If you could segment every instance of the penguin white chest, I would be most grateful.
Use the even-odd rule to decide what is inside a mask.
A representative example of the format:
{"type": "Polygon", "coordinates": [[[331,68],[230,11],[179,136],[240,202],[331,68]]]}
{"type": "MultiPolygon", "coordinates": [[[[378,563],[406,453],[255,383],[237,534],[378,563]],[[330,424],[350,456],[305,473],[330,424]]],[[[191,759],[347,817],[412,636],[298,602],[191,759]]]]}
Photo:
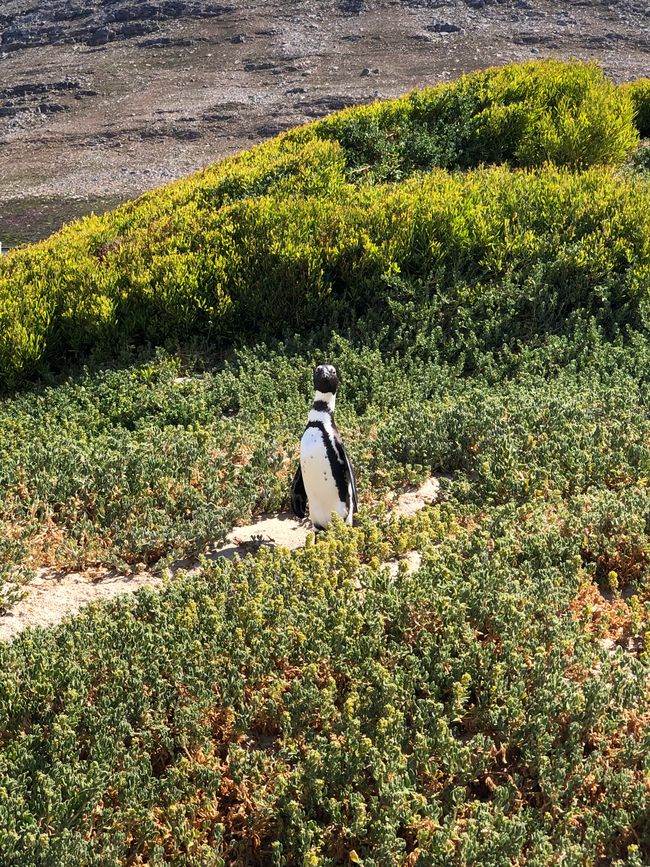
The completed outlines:
{"type": "Polygon", "coordinates": [[[312,523],[321,528],[328,526],[333,512],[337,513],[345,520],[348,516],[348,508],[345,502],[341,501],[330,463],[329,457],[322,430],[316,427],[306,428],[301,441],[300,458],[303,480],[309,504],[310,516],[312,523]]]}

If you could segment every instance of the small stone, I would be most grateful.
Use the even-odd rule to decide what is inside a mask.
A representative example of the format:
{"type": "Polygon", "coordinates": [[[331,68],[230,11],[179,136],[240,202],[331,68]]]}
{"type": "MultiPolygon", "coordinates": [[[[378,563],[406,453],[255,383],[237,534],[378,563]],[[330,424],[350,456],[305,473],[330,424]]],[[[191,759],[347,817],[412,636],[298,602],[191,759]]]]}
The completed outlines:
{"type": "Polygon", "coordinates": [[[110,40],[111,36],[111,31],[107,28],[100,28],[91,35],[88,40],[88,45],[93,46],[99,46],[107,44],[110,40]]]}
{"type": "Polygon", "coordinates": [[[450,22],[441,21],[439,22],[435,22],[427,26],[426,29],[433,32],[443,34],[460,32],[462,28],[459,26],[450,22]]]}
{"type": "Polygon", "coordinates": [[[600,643],[604,650],[611,654],[615,653],[617,649],[617,645],[615,641],[611,639],[607,638],[602,638],[604,639],[600,639],[600,643]]]}

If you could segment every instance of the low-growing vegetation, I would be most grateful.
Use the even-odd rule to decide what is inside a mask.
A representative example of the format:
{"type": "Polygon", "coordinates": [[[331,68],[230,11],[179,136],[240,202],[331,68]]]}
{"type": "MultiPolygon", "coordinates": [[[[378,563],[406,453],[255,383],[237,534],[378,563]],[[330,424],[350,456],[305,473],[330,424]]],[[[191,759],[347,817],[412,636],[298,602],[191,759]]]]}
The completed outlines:
{"type": "Polygon", "coordinates": [[[648,697],[646,664],[623,653],[609,654],[591,639],[584,610],[572,617],[568,608],[589,574],[578,539],[547,520],[545,503],[532,507],[498,507],[488,515],[439,507],[409,520],[364,523],[360,530],[335,529],[327,538],[292,555],[281,551],[205,568],[200,578],[181,579],[165,592],[94,608],[54,632],[26,637],[0,651],[3,748],[0,851],[4,863],[77,864],[466,864],[643,863],[648,851],[648,697]],[[390,579],[380,561],[416,546],[423,552],[422,569],[390,579]]]}
{"type": "Polygon", "coordinates": [[[0,606],[9,609],[33,568],[110,564],[122,569],[163,568],[172,558],[202,552],[250,516],[285,508],[316,362],[331,361],[342,375],[336,416],[357,470],[362,507],[355,529],[339,524],[300,551],[264,550],[242,561],[208,563],[162,590],[90,608],[51,631],[29,631],[0,649],[0,862],[4,865],[343,865],[597,865],[641,867],[650,862],[650,382],[650,211],[644,118],[648,91],[643,81],[615,88],[595,66],[544,62],[475,73],[449,85],[333,115],[99,217],[75,223],[44,243],[9,254],[0,264],[0,371],[7,394],[0,406],[0,606]],[[442,478],[443,502],[407,519],[386,509],[395,492],[434,473],[442,478]]]}

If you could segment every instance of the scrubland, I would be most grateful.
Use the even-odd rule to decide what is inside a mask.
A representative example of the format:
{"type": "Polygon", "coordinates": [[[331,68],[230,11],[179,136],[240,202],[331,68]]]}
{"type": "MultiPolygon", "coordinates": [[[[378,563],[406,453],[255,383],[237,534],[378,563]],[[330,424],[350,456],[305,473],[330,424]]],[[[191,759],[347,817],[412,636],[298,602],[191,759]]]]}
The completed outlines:
{"type": "Polygon", "coordinates": [[[650,293],[650,83],[615,86],[596,67],[547,61],[489,70],[387,102],[348,110],[298,129],[102,215],[75,223],[38,245],[18,249],[0,260],[0,442],[0,595],[9,608],[35,566],[161,568],[173,557],[199,552],[252,515],[285,508],[315,362],[335,363],[343,381],[336,417],[358,472],[362,509],[355,529],[338,524],[299,552],[265,551],[241,561],[212,563],[162,590],[92,607],[53,630],[31,630],[0,650],[0,859],[4,865],[158,864],[643,865],[650,859],[650,492],[650,350],[647,340],[650,293]],[[433,474],[442,477],[444,501],[407,518],[386,511],[388,494],[433,474]],[[384,564],[417,549],[421,568],[393,573],[384,564]]]}

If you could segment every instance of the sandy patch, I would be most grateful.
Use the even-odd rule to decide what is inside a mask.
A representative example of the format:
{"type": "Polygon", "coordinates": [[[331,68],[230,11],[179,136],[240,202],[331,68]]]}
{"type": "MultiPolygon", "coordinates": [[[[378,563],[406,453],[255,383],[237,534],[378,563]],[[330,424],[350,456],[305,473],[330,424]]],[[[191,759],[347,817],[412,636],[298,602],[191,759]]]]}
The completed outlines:
{"type": "MultiPolygon", "coordinates": [[[[164,582],[161,576],[145,572],[130,576],[108,569],[98,569],[82,573],[41,569],[34,580],[25,586],[29,594],[0,619],[0,640],[9,641],[29,626],[49,627],[56,624],[88,603],[111,598],[123,593],[132,593],[145,586],[160,588],[164,582]]],[[[292,513],[284,512],[278,514],[261,516],[248,525],[234,528],[228,535],[223,545],[213,551],[205,552],[208,559],[243,557],[256,552],[261,546],[282,547],[292,550],[302,546],[312,530],[309,521],[298,521],[292,513]]],[[[410,515],[439,498],[440,486],[437,478],[431,478],[418,488],[410,489],[397,498],[395,510],[398,514],[410,515]]],[[[197,559],[176,560],[169,569],[172,576],[181,569],[192,573],[201,567],[197,559]]],[[[418,567],[418,561],[409,561],[409,572],[418,567]]],[[[396,561],[388,566],[396,572],[399,567],[396,561]]]]}
{"type": "Polygon", "coordinates": [[[437,502],[440,496],[440,483],[438,478],[432,477],[419,486],[411,488],[398,497],[396,509],[397,513],[403,515],[412,515],[428,504],[437,502]]]}

